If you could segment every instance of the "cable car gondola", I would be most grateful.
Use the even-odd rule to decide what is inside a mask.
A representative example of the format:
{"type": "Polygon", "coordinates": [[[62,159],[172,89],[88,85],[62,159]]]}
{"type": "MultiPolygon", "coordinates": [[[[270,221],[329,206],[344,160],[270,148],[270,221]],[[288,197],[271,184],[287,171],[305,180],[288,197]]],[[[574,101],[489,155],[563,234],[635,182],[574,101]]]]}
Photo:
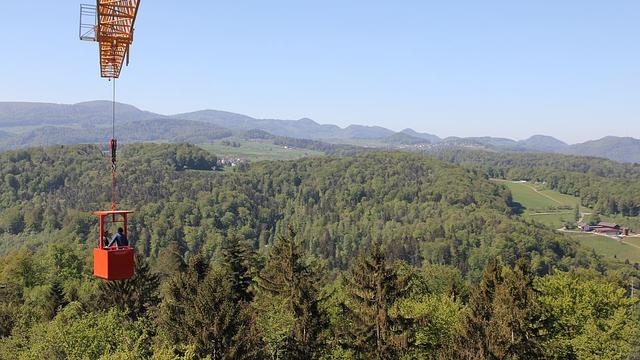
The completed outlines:
{"type": "Polygon", "coordinates": [[[122,246],[114,245],[110,247],[104,242],[110,240],[104,235],[109,223],[107,219],[111,219],[110,226],[120,222],[126,237],[128,233],[128,215],[134,211],[126,210],[113,210],[109,211],[97,211],[93,213],[99,217],[99,226],[100,232],[98,246],[93,250],[94,262],[94,275],[105,280],[122,280],[130,278],[134,275],[134,250],[130,245],[122,246]]]}

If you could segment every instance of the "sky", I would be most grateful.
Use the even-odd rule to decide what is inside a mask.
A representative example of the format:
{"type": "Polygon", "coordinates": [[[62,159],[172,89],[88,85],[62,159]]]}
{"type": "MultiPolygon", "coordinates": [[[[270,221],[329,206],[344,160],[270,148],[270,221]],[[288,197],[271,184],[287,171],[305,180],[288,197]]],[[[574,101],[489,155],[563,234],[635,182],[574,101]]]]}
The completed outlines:
{"type": "MultiPolygon", "coordinates": [[[[440,136],[498,136],[519,139],[542,133],[573,143],[610,135],[640,137],[640,0],[498,0],[440,1],[315,0],[297,1],[232,0],[224,1],[197,0],[187,1],[142,0],[131,52],[131,62],[118,81],[118,100],[156,113],[171,114],[207,109],[232,111],[260,118],[293,119],[308,117],[320,123],[378,125],[398,131],[408,127],[440,136]]],[[[78,40],[79,3],[73,0],[33,1],[0,1],[0,101],[28,101],[70,103],[111,98],[111,84],[99,77],[97,44],[78,40]]]]}

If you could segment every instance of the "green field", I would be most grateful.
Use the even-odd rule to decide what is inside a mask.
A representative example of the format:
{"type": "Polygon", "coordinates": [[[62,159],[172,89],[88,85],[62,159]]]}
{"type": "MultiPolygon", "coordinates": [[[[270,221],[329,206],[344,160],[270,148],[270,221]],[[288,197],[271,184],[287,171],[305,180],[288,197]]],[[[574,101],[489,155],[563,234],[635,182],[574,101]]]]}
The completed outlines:
{"type": "Polygon", "coordinates": [[[514,200],[520,203],[530,212],[547,212],[554,210],[563,205],[568,205],[549,196],[538,191],[538,189],[532,185],[528,183],[513,182],[509,181],[502,182],[511,190],[514,200]]]}
{"type": "Polygon", "coordinates": [[[567,222],[575,222],[574,213],[573,211],[565,212],[544,213],[540,214],[532,213],[528,213],[525,211],[524,215],[525,217],[536,221],[554,229],[559,229],[563,227],[567,222]]]}
{"type": "Polygon", "coordinates": [[[239,142],[240,147],[235,147],[224,145],[221,140],[206,144],[200,144],[199,146],[214,154],[219,157],[235,157],[252,161],[275,160],[289,160],[312,156],[323,156],[322,152],[312,150],[297,148],[285,147],[281,145],[276,145],[267,140],[263,141],[251,141],[228,138],[223,140],[239,142]]]}
{"type": "MultiPolygon", "coordinates": [[[[516,182],[497,179],[493,180],[508,187],[512,193],[513,200],[521,204],[524,208],[523,216],[532,219],[555,229],[561,228],[565,222],[575,222],[575,217],[574,211],[576,204],[579,204],[579,198],[573,196],[562,194],[556,191],[545,189],[540,185],[527,182],[516,182]]],[[[582,212],[590,212],[589,208],[581,207],[582,212]]]]}
{"type": "Polygon", "coordinates": [[[379,140],[373,139],[359,139],[355,138],[351,139],[350,138],[344,139],[323,139],[323,141],[328,143],[335,144],[351,145],[355,146],[366,147],[383,148],[390,147],[389,144],[379,140]]]}
{"type": "Polygon", "coordinates": [[[591,234],[571,234],[570,237],[576,239],[584,246],[588,248],[593,249],[599,254],[607,257],[614,258],[620,261],[624,261],[628,259],[631,263],[640,262],[640,238],[631,238],[627,237],[620,241],[606,236],[591,234]]]}
{"type": "MultiPolygon", "coordinates": [[[[579,203],[579,197],[563,194],[553,190],[545,189],[542,185],[529,183],[495,179],[493,180],[508,187],[512,191],[513,200],[521,204],[525,208],[522,216],[539,222],[554,229],[562,228],[565,222],[575,222],[574,206],[579,203]]],[[[620,241],[616,239],[599,235],[583,233],[570,233],[566,235],[578,241],[588,249],[594,249],[598,254],[621,261],[640,262],[640,238],[627,237],[620,241]]],[[[639,220],[628,218],[614,218],[601,216],[602,221],[608,221],[623,224],[636,224],[639,220]]],[[[580,211],[584,213],[591,213],[591,209],[581,206],[580,211]]]]}
{"type": "MultiPolygon", "coordinates": [[[[579,198],[573,196],[562,194],[556,191],[545,189],[540,185],[527,182],[517,182],[495,179],[494,181],[498,182],[508,187],[512,193],[513,199],[523,205],[528,211],[533,212],[565,211],[574,209],[579,202],[579,198]]],[[[583,208],[583,211],[589,209],[583,208]]]]}
{"type": "MultiPolygon", "coordinates": [[[[525,209],[523,216],[531,218],[556,229],[561,227],[567,221],[574,221],[574,213],[575,205],[579,203],[579,198],[574,196],[563,194],[553,190],[545,189],[542,185],[538,184],[508,181],[509,180],[494,179],[494,181],[506,186],[511,190],[514,201],[520,203],[525,209]]],[[[636,217],[628,217],[600,215],[601,221],[616,223],[636,231],[640,231],[640,218],[636,217]]],[[[592,213],[592,209],[580,205],[580,211],[587,214],[592,213]]]]}
{"type": "Polygon", "coordinates": [[[625,237],[624,240],[624,242],[638,247],[639,249],[640,247],[640,237],[625,237]]]}
{"type": "MultiPolygon", "coordinates": [[[[558,192],[553,190],[543,189],[545,190],[539,190],[539,193],[543,195],[547,198],[551,198],[557,203],[567,206],[571,206],[573,211],[575,205],[580,203],[580,199],[575,196],[564,194],[558,192]]],[[[580,205],[580,212],[591,212],[591,209],[580,205]]]]}

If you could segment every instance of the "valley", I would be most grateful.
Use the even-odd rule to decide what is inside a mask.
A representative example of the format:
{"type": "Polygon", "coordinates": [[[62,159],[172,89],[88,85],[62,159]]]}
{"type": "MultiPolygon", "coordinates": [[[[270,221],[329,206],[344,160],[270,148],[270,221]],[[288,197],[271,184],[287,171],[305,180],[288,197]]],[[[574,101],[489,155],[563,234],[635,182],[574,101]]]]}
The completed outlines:
{"type": "MultiPolygon", "coordinates": [[[[581,202],[578,197],[571,196],[547,189],[543,184],[532,184],[528,182],[492,179],[496,182],[504,185],[511,190],[514,201],[522,205],[524,209],[522,216],[545,225],[553,229],[562,229],[566,223],[576,224],[576,206],[581,202]]],[[[615,238],[608,236],[592,233],[580,233],[578,229],[565,233],[569,238],[577,240],[581,245],[594,250],[599,254],[609,258],[614,261],[640,263],[640,238],[634,237],[615,238]]],[[[620,220],[624,223],[637,223],[637,218],[623,219],[604,216],[600,216],[601,220],[615,223],[620,220]]],[[[582,220],[592,214],[594,210],[580,205],[580,215],[577,220],[582,220]]]]}

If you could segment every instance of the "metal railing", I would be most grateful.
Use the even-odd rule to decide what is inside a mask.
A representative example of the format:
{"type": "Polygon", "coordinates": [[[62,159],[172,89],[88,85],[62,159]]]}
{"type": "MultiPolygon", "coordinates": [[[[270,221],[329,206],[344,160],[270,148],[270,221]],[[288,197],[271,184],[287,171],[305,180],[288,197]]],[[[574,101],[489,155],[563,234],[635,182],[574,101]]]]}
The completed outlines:
{"type": "Polygon", "coordinates": [[[97,41],[97,9],[95,5],[85,4],[80,4],[80,15],[79,34],[80,40],[89,41],[97,41]]]}

